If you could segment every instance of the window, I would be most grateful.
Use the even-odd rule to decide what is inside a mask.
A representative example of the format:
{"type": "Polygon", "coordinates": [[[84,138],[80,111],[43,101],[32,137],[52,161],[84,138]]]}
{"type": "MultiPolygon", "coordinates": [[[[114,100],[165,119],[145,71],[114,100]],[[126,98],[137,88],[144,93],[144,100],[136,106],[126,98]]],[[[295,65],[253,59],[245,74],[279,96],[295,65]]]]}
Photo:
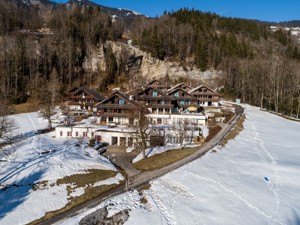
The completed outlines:
{"type": "Polygon", "coordinates": [[[162,100],[161,103],[163,106],[165,104],[165,100],[162,100]]]}
{"type": "Polygon", "coordinates": [[[185,101],[184,100],[180,100],[180,105],[184,105],[185,103],[185,101]]]}
{"type": "Polygon", "coordinates": [[[190,99],[189,101],[188,99],[186,102],[187,105],[190,105],[191,103],[190,99]]]}
{"type": "Polygon", "coordinates": [[[94,132],[91,132],[91,137],[94,137],[94,132]]]}
{"type": "Polygon", "coordinates": [[[77,138],[78,136],[78,132],[77,130],[75,134],[76,136],[77,138]]]}
{"type": "Polygon", "coordinates": [[[60,136],[63,136],[63,132],[61,130],[60,132],[60,136]]]}
{"type": "Polygon", "coordinates": [[[157,119],[157,124],[162,124],[162,119],[160,118],[157,119]]]}
{"type": "Polygon", "coordinates": [[[153,97],[159,96],[158,95],[157,91],[153,91],[152,94],[153,97]]]}
{"type": "Polygon", "coordinates": [[[177,93],[176,91],[174,94],[175,97],[178,97],[179,95],[178,91],[177,93]]]}
{"type": "Polygon", "coordinates": [[[125,101],[123,99],[119,99],[118,102],[119,105],[124,105],[125,101]]]}
{"type": "Polygon", "coordinates": [[[87,132],[83,132],[83,137],[87,137],[87,132]]]}
{"type": "Polygon", "coordinates": [[[108,118],[109,122],[113,122],[113,120],[114,122],[113,117],[110,117],[108,118]]]}
{"type": "Polygon", "coordinates": [[[72,132],[68,131],[67,134],[68,138],[70,136],[72,136],[72,132]]]}

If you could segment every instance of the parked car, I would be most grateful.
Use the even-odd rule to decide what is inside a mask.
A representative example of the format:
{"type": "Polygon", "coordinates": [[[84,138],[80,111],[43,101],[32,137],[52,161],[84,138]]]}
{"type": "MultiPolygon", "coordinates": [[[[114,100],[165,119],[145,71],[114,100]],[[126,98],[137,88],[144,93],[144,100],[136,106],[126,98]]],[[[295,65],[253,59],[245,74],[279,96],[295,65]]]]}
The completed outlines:
{"type": "Polygon", "coordinates": [[[99,142],[97,143],[96,143],[94,148],[98,151],[99,154],[104,154],[102,153],[106,152],[106,149],[109,144],[105,142],[99,142]]]}

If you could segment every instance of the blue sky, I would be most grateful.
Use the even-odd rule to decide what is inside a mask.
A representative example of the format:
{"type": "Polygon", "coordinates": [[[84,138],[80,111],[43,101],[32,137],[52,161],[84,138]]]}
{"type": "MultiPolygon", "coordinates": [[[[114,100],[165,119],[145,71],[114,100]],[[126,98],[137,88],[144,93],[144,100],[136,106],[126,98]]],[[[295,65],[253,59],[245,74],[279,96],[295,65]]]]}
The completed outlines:
{"type": "MultiPolygon", "coordinates": [[[[120,8],[125,8],[133,10],[152,17],[160,16],[165,10],[169,11],[173,10],[177,10],[183,7],[194,8],[206,12],[210,11],[226,17],[233,17],[253,19],[276,22],[292,20],[300,20],[300,0],[92,0],[92,1],[105,6],[120,8]]],[[[66,0],[53,0],[57,2],[66,2],[66,0]]]]}

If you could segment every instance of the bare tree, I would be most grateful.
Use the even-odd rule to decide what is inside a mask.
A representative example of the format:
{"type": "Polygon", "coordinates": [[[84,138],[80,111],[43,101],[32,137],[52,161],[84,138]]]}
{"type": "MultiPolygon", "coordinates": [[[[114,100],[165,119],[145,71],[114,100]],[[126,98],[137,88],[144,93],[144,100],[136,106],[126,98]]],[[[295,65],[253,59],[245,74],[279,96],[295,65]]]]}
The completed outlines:
{"type": "Polygon", "coordinates": [[[152,131],[150,139],[150,145],[155,146],[165,146],[170,140],[171,134],[169,129],[167,128],[169,127],[152,127],[152,131]]]}
{"type": "Polygon", "coordinates": [[[190,129],[188,120],[186,119],[182,120],[180,120],[176,123],[173,124],[173,129],[176,135],[178,136],[179,142],[183,149],[183,144],[184,140],[188,137],[188,133],[190,129]]]}
{"type": "Polygon", "coordinates": [[[146,114],[145,110],[139,109],[137,109],[134,113],[134,118],[135,116],[136,120],[133,126],[136,132],[133,133],[133,137],[136,139],[143,154],[143,159],[146,156],[145,151],[150,140],[151,133],[153,132],[152,128],[151,127],[151,123],[149,119],[146,115],[146,114]]]}
{"type": "Polygon", "coordinates": [[[49,82],[46,82],[46,84],[42,89],[41,87],[38,99],[39,97],[39,115],[43,118],[48,120],[48,128],[50,129],[52,128],[52,124],[51,117],[55,115],[57,112],[57,103],[59,102],[60,98],[60,94],[59,92],[61,87],[58,80],[58,76],[57,71],[53,68],[50,78],[49,82]]]}
{"type": "MultiPolygon", "coordinates": [[[[18,128],[18,125],[16,121],[12,118],[10,116],[13,110],[11,106],[4,102],[0,102],[0,139],[4,140],[4,142],[8,143],[12,141],[14,134],[13,132],[18,128]]],[[[1,144],[0,147],[1,149],[1,144]]]]}

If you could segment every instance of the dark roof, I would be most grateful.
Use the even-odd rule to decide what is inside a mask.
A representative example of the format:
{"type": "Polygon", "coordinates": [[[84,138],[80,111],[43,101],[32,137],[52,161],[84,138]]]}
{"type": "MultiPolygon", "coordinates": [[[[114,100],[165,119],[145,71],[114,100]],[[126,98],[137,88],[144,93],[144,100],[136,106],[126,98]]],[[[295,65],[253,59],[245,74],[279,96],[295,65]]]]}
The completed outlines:
{"type": "Polygon", "coordinates": [[[174,86],[167,90],[167,92],[169,92],[173,90],[174,89],[176,89],[182,85],[184,85],[191,89],[192,91],[192,88],[188,85],[182,82],[183,83],[180,83],[174,86]]]}
{"type": "Polygon", "coordinates": [[[201,85],[195,88],[188,92],[191,93],[198,91],[197,90],[203,87],[204,87],[210,91],[215,95],[222,96],[220,94],[208,87],[204,85],[201,85]]]}
{"type": "Polygon", "coordinates": [[[99,100],[104,100],[105,98],[104,96],[95,90],[93,89],[91,89],[87,87],[83,86],[82,88],[81,86],[81,90],[82,90],[88,93],[94,97],[99,100]]]}
{"type": "Polygon", "coordinates": [[[139,95],[143,93],[144,92],[149,89],[153,89],[155,91],[159,93],[163,96],[169,99],[169,100],[173,100],[175,99],[171,96],[170,96],[166,93],[158,89],[153,86],[149,86],[147,87],[143,90],[138,93],[137,95],[139,95]]]}
{"type": "Polygon", "coordinates": [[[156,79],[153,80],[146,84],[146,86],[154,85],[153,84],[153,83],[158,82],[159,82],[160,85],[162,85],[162,82],[156,79]]]}
{"type": "Polygon", "coordinates": [[[105,99],[105,97],[101,94],[95,90],[93,89],[91,89],[85,86],[80,86],[82,87],[76,87],[70,90],[69,93],[74,93],[75,91],[78,92],[82,91],[91,95],[98,100],[101,101],[105,99]]]}
{"type": "Polygon", "coordinates": [[[129,96],[128,96],[125,94],[119,91],[116,91],[107,98],[96,104],[94,107],[96,107],[101,104],[102,104],[106,101],[107,101],[112,98],[116,95],[120,96],[122,98],[133,105],[134,106],[138,108],[139,108],[139,104],[136,102],[132,100],[130,100],[129,96]]]}
{"type": "MultiPolygon", "coordinates": [[[[179,87],[178,87],[176,88],[175,88],[167,93],[169,94],[167,95],[170,95],[176,91],[180,90],[188,95],[192,98],[196,100],[199,100],[193,96],[193,95],[188,92],[184,90],[179,87]]],[[[178,98],[174,96],[175,99],[179,99],[179,96],[178,98]]]]}

